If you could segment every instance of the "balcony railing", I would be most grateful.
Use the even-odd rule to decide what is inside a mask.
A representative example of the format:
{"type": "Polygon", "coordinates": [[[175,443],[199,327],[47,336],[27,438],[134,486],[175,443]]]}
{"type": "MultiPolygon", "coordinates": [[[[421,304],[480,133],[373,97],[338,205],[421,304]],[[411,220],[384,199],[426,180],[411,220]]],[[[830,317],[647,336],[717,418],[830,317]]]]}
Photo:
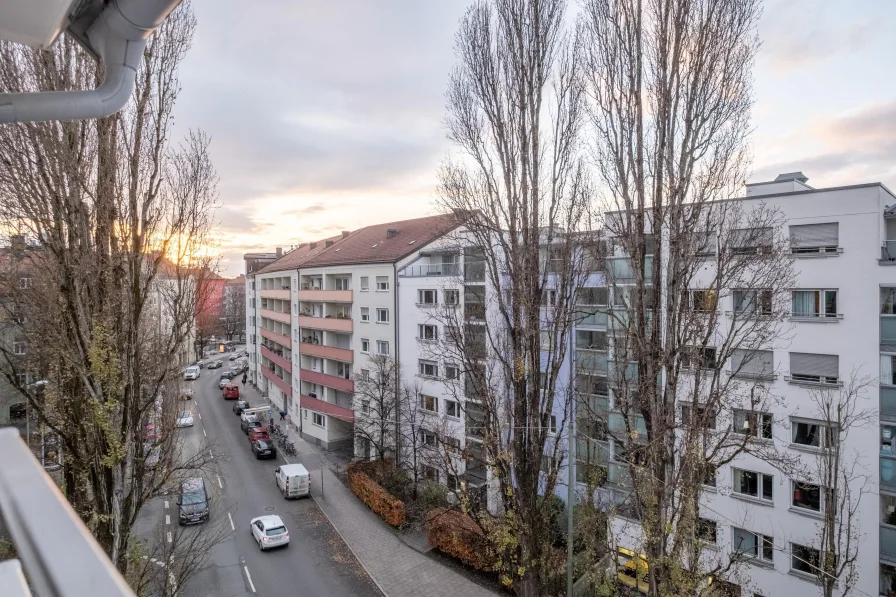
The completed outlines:
{"type": "Polygon", "coordinates": [[[879,530],[880,534],[880,555],[891,561],[896,560],[896,529],[881,525],[879,530]]]}
{"type": "Polygon", "coordinates": [[[270,348],[262,345],[261,350],[262,356],[277,364],[283,369],[288,372],[292,372],[291,362],[286,357],[282,356],[282,350],[280,355],[270,348]]]}
{"type": "Polygon", "coordinates": [[[313,289],[307,289],[303,288],[298,294],[299,301],[320,302],[351,303],[353,300],[353,290],[335,290],[313,289]]]}
{"type": "Polygon", "coordinates": [[[608,480],[609,482],[619,486],[628,487],[632,485],[631,476],[627,464],[622,464],[614,462],[610,462],[608,468],[608,480]]]}
{"type": "Polygon", "coordinates": [[[589,310],[581,310],[577,312],[577,325],[607,327],[608,323],[608,315],[606,311],[594,310],[587,309],[589,310]]]}
{"type": "Polygon", "coordinates": [[[274,311],[270,309],[262,308],[260,310],[260,315],[267,318],[283,323],[290,324],[292,320],[290,313],[286,313],[274,311]]]}
{"type": "Polygon", "coordinates": [[[277,333],[272,331],[265,328],[259,328],[260,333],[262,337],[266,338],[284,346],[291,346],[291,340],[289,336],[277,333]]]}
{"type": "Polygon", "coordinates": [[[606,376],[608,373],[608,357],[606,352],[598,351],[577,349],[575,353],[575,360],[576,368],[580,371],[594,375],[606,376]]]}
{"type": "Polygon", "coordinates": [[[883,262],[896,264],[896,240],[887,240],[882,242],[880,262],[883,262]]]}
{"type": "Polygon", "coordinates": [[[354,381],[334,375],[303,368],[300,371],[300,379],[305,382],[322,385],[328,387],[338,390],[351,393],[354,392],[354,381]]]}
{"type": "Polygon", "coordinates": [[[273,371],[272,371],[267,367],[262,366],[258,368],[261,370],[263,376],[273,383],[287,396],[292,397],[293,394],[291,385],[284,379],[280,377],[273,371]]]}
{"type": "Polygon", "coordinates": [[[302,393],[300,400],[301,407],[310,409],[321,413],[326,414],[347,422],[354,422],[355,414],[353,410],[342,406],[303,394],[302,393]]]}
{"type": "Polygon", "coordinates": [[[284,289],[260,289],[260,295],[262,299],[267,298],[285,300],[290,301],[290,291],[288,287],[284,289]]]}
{"type": "Polygon", "coordinates": [[[15,429],[0,429],[0,452],[3,456],[3,463],[0,467],[0,511],[11,535],[19,560],[13,560],[0,565],[0,595],[12,597],[28,596],[32,595],[17,564],[23,564],[31,586],[37,596],[78,597],[85,595],[109,597],[134,597],[133,593],[51,479],[42,469],[15,429]]]}
{"type": "MultiPolygon", "coordinates": [[[[628,433],[625,420],[622,414],[611,412],[608,417],[608,428],[610,432],[618,436],[628,433]]],[[[639,415],[629,415],[629,424],[634,432],[641,438],[645,438],[647,433],[646,426],[643,416],[639,415]]]]}
{"type": "Polygon", "coordinates": [[[896,344],[896,315],[880,315],[880,344],[896,344]]]}
{"type": "Polygon", "coordinates": [[[880,387],[880,413],[881,417],[891,421],[896,421],[896,387],[880,387]]]}
{"type": "Polygon", "coordinates": [[[441,264],[431,264],[411,265],[406,267],[402,273],[402,277],[459,276],[461,271],[459,264],[447,263],[441,264]]]}
{"type": "Polygon", "coordinates": [[[351,363],[353,362],[354,353],[352,349],[348,348],[340,348],[328,346],[317,343],[303,341],[299,346],[300,354],[330,359],[351,363]]]}
{"type": "Polygon", "coordinates": [[[299,315],[299,324],[301,328],[318,329],[331,331],[348,332],[352,332],[353,328],[353,321],[349,318],[323,317],[316,317],[308,315],[299,315]]]}

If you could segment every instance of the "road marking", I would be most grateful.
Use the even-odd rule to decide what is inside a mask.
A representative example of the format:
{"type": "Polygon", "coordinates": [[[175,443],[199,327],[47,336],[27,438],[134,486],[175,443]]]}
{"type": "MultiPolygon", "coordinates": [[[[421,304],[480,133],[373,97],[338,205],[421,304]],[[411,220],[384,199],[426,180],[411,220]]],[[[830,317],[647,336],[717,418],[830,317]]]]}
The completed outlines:
{"type": "Polygon", "coordinates": [[[165,524],[168,525],[170,524],[170,515],[166,514],[165,517],[165,524]]]}
{"type": "Polygon", "coordinates": [[[198,411],[197,409],[197,414],[200,420],[202,419],[201,415],[202,414],[198,412],[198,411]]]}
{"type": "Polygon", "coordinates": [[[164,502],[164,508],[167,509],[169,508],[169,502],[170,501],[166,500],[164,502]]]}
{"type": "Polygon", "coordinates": [[[205,429],[203,429],[203,432],[204,436],[208,437],[207,436],[205,429]]]}
{"type": "Polygon", "coordinates": [[[214,457],[211,449],[209,449],[209,453],[210,457],[211,458],[213,459],[214,457]]]}
{"type": "Polygon", "coordinates": [[[173,537],[172,539],[172,534],[169,530],[169,532],[167,532],[167,541],[168,543],[172,543],[173,537]]]}
{"type": "Polygon", "coordinates": [[[235,530],[235,526],[230,512],[228,512],[228,516],[232,530],[236,531],[235,530]]]}
{"type": "Polygon", "coordinates": [[[245,565],[244,564],[244,568],[250,588],[252,592],[252,593],[256,593],[256,590],[253,583],[247,566],[245,565]]]}
{"type": "Polygon", "coordinates": [[[222,481],[221,480],[220,476],[217,476],[216,474],[218,485],[219,483],[219,488],[223,489],[222,481]]]}

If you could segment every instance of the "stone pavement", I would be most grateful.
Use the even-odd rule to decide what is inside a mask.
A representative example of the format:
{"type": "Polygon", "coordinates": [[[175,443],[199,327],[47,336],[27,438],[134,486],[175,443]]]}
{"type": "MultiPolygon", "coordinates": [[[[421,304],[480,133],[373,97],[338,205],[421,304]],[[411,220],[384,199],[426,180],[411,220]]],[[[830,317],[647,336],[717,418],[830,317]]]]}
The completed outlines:
{"type": "MultiPolygon", "coordinates": [[[[298,460],[309,465],[321,463],[326,464],[312,474],[312,497],[375,583],[386,597],[408,597],[422,595],[429,597],[494,597],[496,594],[413,549],[402,541],[390,527],[364,505],[348,488],[331,469],[339,470],[346,465],[332,454],[303,440],[295,429],[290,429],[290,435],[299,453],[298,460]]],[[[243,398],[253,405],[260,404],[265,401],[255,389],[246,385],[243,398]]]]}

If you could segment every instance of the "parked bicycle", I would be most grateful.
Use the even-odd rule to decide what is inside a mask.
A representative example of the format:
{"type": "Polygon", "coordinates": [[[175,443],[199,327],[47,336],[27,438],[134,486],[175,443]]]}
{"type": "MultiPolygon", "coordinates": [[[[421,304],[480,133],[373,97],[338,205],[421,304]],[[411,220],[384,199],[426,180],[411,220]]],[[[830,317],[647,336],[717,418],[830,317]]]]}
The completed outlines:
{"type": "Polygon", "coordinates": [[[285,439],[283,449],[284,453],[289,456],[296,456],[297,454],[296,449],[292,441],[286,440],[285,439]]]}

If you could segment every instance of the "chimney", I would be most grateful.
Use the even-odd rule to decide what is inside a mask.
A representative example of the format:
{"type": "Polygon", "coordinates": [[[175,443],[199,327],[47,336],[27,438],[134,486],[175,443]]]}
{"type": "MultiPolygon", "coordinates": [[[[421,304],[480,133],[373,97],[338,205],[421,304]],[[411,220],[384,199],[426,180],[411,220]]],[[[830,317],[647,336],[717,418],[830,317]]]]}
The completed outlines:
{"type": "Polygon", "coordinates": [[[386,238],[389,239],[393,238],[398,235],[398,230],[393,228],[389,228],[391,229],[387,229],[387,233],[386,238]]]}
{"type": "Polygon", "coordinates": [[[280,258],[282,255],[282,247],[277,247],[276,250],[276,254],[277,258],[280,258]]]}
{"type": "Polygon", "coordinates": [[[341,234],[342,234],[342,238],[346,238],[350,235],[350,231],[342,231],[341,234]]]}
{"type": "Polygon", "coordinates": [[[331,240],[327,240],[326,242],[325,240],[325,246],[328,247],[332,246],[333,245],[335,241],[331,240]]]}

